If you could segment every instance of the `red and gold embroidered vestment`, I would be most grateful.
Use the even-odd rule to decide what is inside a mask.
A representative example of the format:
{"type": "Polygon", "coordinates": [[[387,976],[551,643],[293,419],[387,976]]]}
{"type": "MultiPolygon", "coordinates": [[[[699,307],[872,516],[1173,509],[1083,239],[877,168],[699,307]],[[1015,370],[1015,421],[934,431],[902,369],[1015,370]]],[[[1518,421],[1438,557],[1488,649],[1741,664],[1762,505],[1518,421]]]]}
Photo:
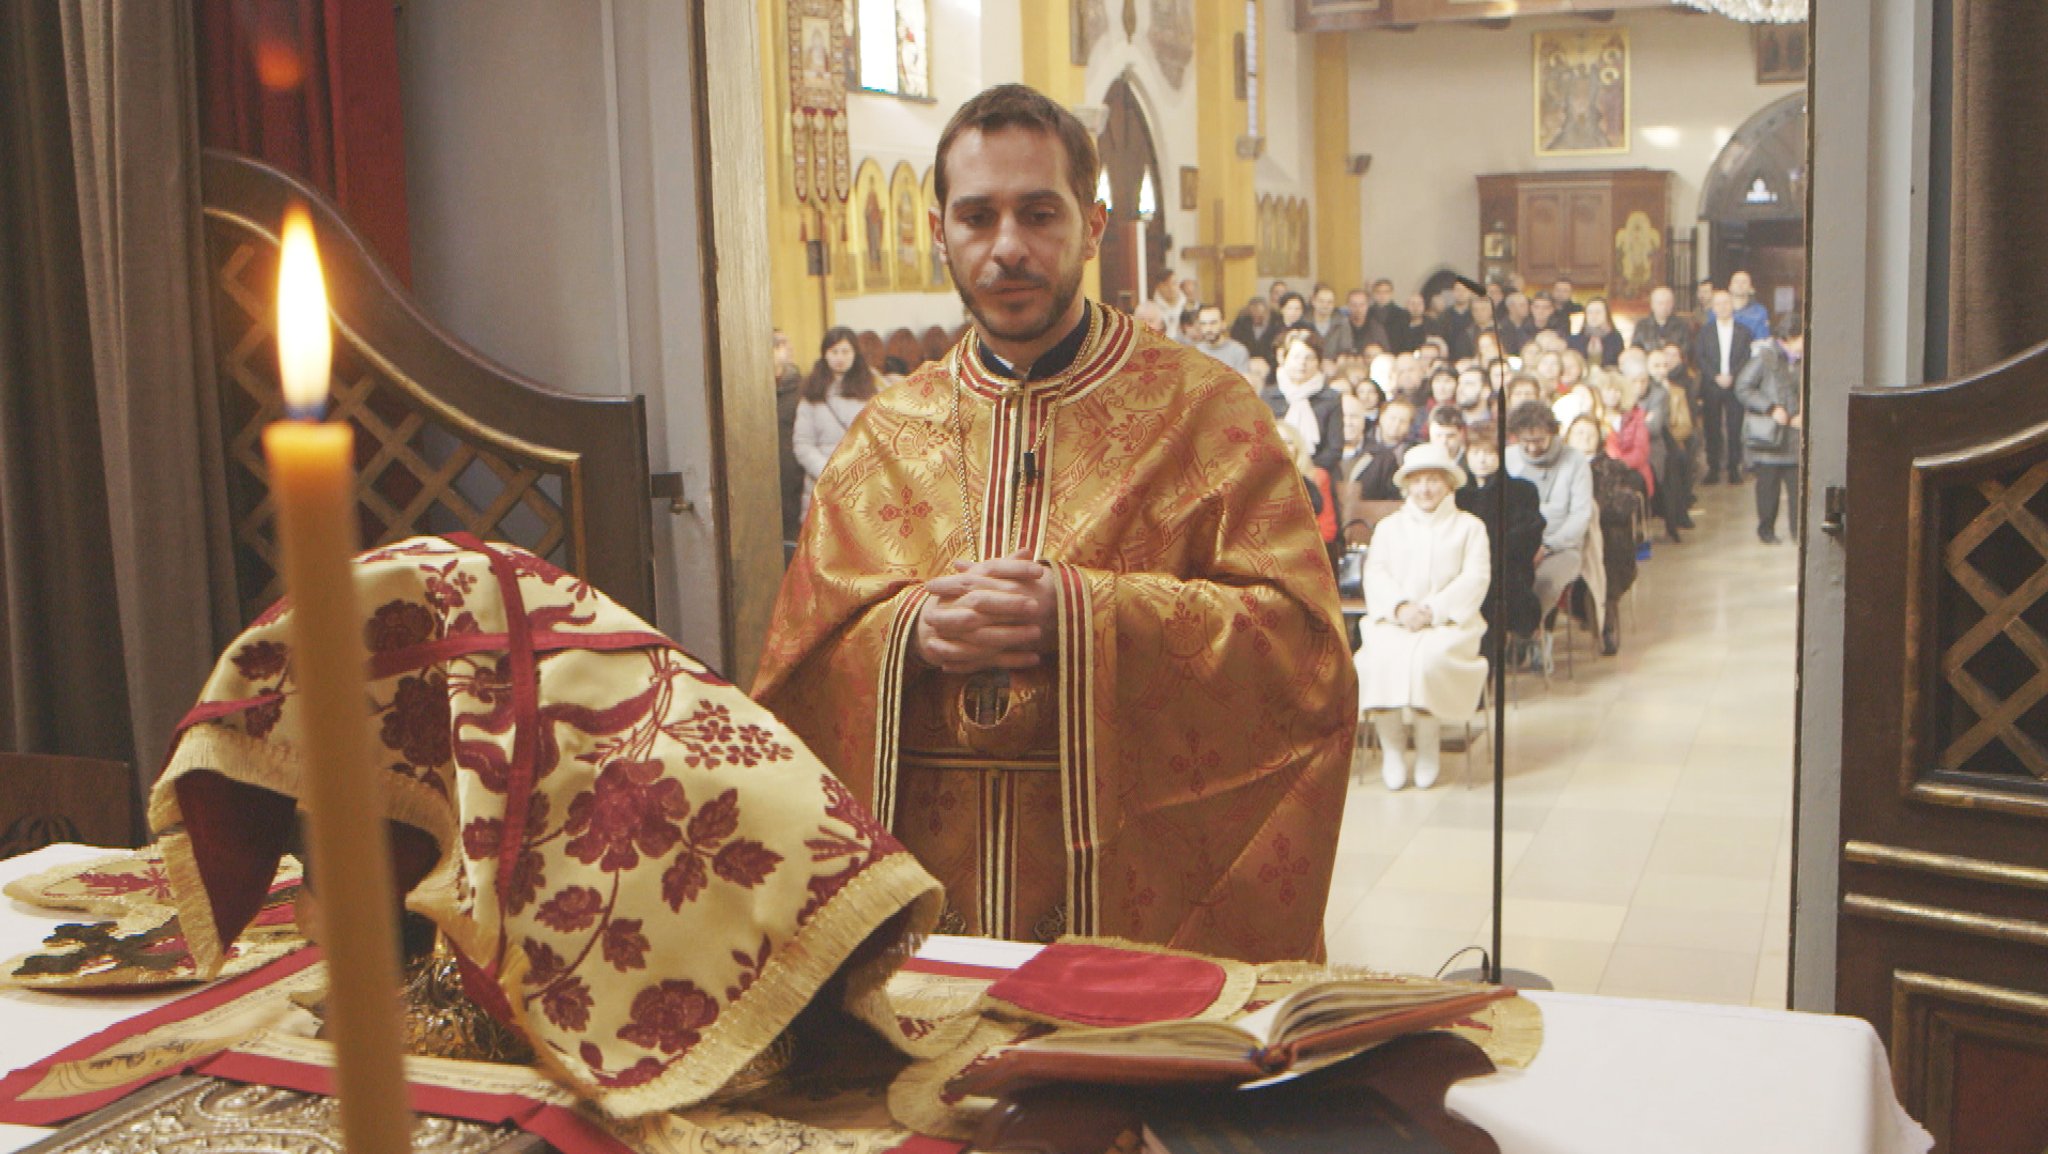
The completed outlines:
{"type": "Polygon", "coordinates": [[[1301,482],[1276,435],[1269,409],[1242,378],[1211,358],[1148,333],[1117,311],[1092,305],[1092,329],[1070,368],[1041,380],[1012,382],[989,370],[974,335],[868,405],[818,483],[811,516],[782,589],[755,696],[792,727],[948,888],[948,930],[1028,940],[1066,933],[1113,936],[1256,961],[1316,957],[1355,727],[1356,689],[1331,574],[1301,482]],[[952,572],[954,561],[998,557],[1022,548],[1057,572],[1059,646],[1042,667],[999,685],[931,670],[910,653],[925,580],[952,572]]]}

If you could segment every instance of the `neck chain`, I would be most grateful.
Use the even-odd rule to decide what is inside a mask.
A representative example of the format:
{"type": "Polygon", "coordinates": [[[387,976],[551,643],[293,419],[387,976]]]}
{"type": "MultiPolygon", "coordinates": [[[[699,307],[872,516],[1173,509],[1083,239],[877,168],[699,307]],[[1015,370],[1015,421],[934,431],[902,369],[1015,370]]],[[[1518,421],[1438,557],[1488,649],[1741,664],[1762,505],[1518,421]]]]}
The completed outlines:
{"type": "MultiPolygon", "coordinates": [[[[954,430],[956,454],[954,464],[959,489],[961,515],[972,541],[978,540],[981,530],[982,511],[968,478],[967,463],[967,416],[963,405],[965,358],[974,355],[970,348],[959,349],[953,370],[953,386],[948,424],[954,430]]],[[[1024,452],[1020,466],[1021,480],[1027,484],[1037,484],[1045,467],[1043,449],[1061,401],[1056,400],[1049,406],[1030,448],[1024,452]]],[[[1094,307],[1086,310],[1087,329],[1079,352],[1069,367],[1044,380],[1056,381],[1070,375],[1074,368],[1084,362],[1096,339],[1098,320],[1094,307]]],[[[1043,383],[1024,379],[1010,384],[995,404],[1002,405],[1011,397],[1024,393],[1030,384],[1043,383]]],[[[1018,540],[1021,502],[1013,502],[1007,544],[1018,540]]],[[[992,457],[989,468],[991,472],[998,466],[992,457]]]]}

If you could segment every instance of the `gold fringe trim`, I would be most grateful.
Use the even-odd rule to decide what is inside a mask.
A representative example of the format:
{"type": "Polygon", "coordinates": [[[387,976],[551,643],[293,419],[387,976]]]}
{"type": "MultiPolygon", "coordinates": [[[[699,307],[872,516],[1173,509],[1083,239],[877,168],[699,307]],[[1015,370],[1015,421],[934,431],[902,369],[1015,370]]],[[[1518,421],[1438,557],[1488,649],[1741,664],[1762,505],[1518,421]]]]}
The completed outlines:
{"type": "MultiPolygon", "coordinates": [[[[298,806],[299,762],[295,748],[289,743],[258,738],[211,722],[190,728],[180,739],[165,770],[152,791],[148,809],[149,826],[156,833],[187,942],[202,977],[216,976],[229,943],[222,941],[177,801],[176,781],[190,773],[208,772],[291,799],[298,806]]],[[[440,846],[445,860],[455,839],[455,822],[446,800],[424,783],[386,776],[385,817],[424,830],[440,846]]]]}
{"type": "Polygon", "coordinates": [[[1017,1024],[985,1019],[970,1019],[971,1026],[948,1053],[913,1063],[894,1079],[886,1092],[889,1112],[898,1123],[923,1135],[971,1141],[983,1116],[995,1104],[993,1099],[969,1096],[951,1104],[944,1097],[946,1087],[974,1062],[991,1051],[1014,1042],[1020,1032],[1017,1024]]]}
{"type": "MultiPolygon", "coordinates": [[[[712,1095],[781,1033],[849,957],[875,930],[906,907],[915,905],[913,932],[927,933],[937,918],[939,885],[908,853],[899,853],[872,865],[841,890],[796,937],[783,944],[741,999],[724,1010],[686,1059],[643,1086],[610,1090],[579,1078],[566,1069],[548,1047],[537,1047],[541,1065],[552,1075],[593,1099],[605,1113],[624,1119],[696,1104],[712,1095]]],[[[849,1003],[866,987],[886,984],[886,974],[875,976],[870,972],[849,977],[849,1003]]]]}
{"type": "MultiPolygon", "coordinates": [[[[1151,955],[1197,959],[1215,964],[1224,971],[1224,984],[1207,1008],[1188,1016],[1187,1020],[1226,1020],[1238,1014],[1251,999],[1261,978],[1261,967],[1239,961],[1111,937],[1063,936],[1052,944],[1099,946],[1151,955]]],[[[1029,1011],[985,993],[981,1003],[981,1010],[1013,1019],[1049,1025],[1066,1029],[1090,1028],[1093,1024],[1049,1016],[1029,1011]]]]}

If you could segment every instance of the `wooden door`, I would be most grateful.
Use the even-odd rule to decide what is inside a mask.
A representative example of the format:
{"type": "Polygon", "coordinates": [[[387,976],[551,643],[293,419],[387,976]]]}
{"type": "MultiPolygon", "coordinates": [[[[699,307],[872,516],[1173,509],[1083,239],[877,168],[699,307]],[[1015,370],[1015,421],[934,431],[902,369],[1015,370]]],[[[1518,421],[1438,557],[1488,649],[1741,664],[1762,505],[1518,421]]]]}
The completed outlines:
{"type": "Polygon", "coordinates": [[[1524,185],[1519,192],[1517,213],[1520,227],[1519,245],[1522,253],[1520,269],[1526,283],[1532,286],[1548,285],[1559,277],[1568,263],[1568,229],[1569,211],[1564,190],[1553,186],[1533,187],[1524,185]]]}
{"type": "Polygon", "coordinates": [[[1611,225],[1612,192],[1605,185],[1572,187],[1564,190],[1566,220],[1565,265],[1560,275],[1573,281],[1575,286],[1605,289],[1610,277],[1614,231],[1611,225]]]}
{"type": "Polygon", "coordinates": [[[1850,402],[1841,878],[1836,1008],[1872,1020],[1887,1041],[1901,1100],[1950,1154],[2037,1153],[2048,1147],[2048,747],[2048,344],[1973,379],[1914,388],[1858,390],[1850,402]]]}

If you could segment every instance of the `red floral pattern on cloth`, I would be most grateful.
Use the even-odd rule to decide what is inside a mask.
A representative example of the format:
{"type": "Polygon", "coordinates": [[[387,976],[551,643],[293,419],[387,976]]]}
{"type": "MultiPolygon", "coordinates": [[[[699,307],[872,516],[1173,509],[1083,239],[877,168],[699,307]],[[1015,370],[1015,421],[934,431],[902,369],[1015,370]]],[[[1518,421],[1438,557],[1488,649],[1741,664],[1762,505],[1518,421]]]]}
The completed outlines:
{"type": "MultiPolygon", "coordinates": [[[[547,1072],[615,1116],[634,1116],[700,1102],[771,1041],[877,928],[926,933],[939,912],[938,885],[777,719],[587,584],[520,550],[462,539],[415,538],[357,559],[372,677],[368,722],[384,765],[388,816],[428,833],[440,855],[406,903],[432,920],[496,994],[482,993],[527,1034],[547,1072]]],[[[248,921],[236,893],[277,864],[261,830],[286,819],[299,787],[297,700],[286,611],[236,639],[213,674],[153,795],[150,812],[196,959],[211,966],[248,921]]],[[[910,1045],[877,998],[892,962],[848,979],[849,1009],[910,1045]]]]}

